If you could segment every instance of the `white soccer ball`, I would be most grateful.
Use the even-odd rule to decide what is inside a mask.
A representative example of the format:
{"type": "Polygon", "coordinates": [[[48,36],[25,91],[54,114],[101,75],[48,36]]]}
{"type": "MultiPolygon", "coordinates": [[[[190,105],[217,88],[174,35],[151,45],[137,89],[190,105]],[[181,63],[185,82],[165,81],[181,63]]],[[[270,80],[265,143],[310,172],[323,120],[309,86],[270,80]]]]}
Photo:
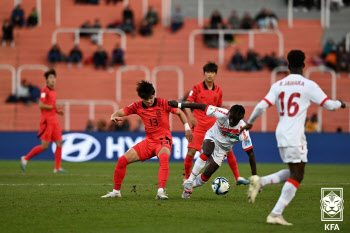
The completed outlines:
{"type": "Polygon", "coordinates": [[[229,181],[224,177],[216,177],[212,183],[212,189],[215,194],[220,195],[224,195],[229,191],[230,187],[229,181]]]}

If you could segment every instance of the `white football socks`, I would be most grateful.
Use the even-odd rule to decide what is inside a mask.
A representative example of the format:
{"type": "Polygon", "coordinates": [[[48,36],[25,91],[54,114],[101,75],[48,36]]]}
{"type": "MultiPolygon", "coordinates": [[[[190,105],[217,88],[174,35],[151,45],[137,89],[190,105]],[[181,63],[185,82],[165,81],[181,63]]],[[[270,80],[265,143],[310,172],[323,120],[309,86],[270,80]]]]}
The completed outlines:
{"type": "Polygon", "coordinates": [[[113,189],[113,193],[120,193],[120,190],[113,189]]]}
{"type": "Polygon", "coordinates": [[[289,178],[290,174],[290,173],[289,169],[284,169],[277,172],[267,176],[261,177],[261,182],[262,186],[264,186],[268,184],[275,184],[284,182],[289,178]]]}
{"type": "Polygon", "coordinates": [[[297,190],[297,189],[292,183],[288,182],[286,182],[283,187],[281,193],[281,194],[273,210],[272,211],[273,214],[281,215],[283,211],[292,200],[294,197],[297,190]]]}
{"type": "Polygon", "coordinates": [[[158,191],[158,193],[163,193],[164,191],[164,189],[163,188],[159,188],[158,191]]]}
{"type": "Polygon", "coordinates": [[[193,184],[193,188],[195,188],[202,185],[206,183],[206,182],[202,180],[201,175],[198,175],[195,180],[193,184]]]}
{"type": "Polygon", "coordinates": [[[190,176],[188,180],[188,181],[193,182],[196,178],[200,172],[204,167],[206,163],[206,161],[203,161],[199,156],[196,160],[195,164],[194,165],[190,176]]]}

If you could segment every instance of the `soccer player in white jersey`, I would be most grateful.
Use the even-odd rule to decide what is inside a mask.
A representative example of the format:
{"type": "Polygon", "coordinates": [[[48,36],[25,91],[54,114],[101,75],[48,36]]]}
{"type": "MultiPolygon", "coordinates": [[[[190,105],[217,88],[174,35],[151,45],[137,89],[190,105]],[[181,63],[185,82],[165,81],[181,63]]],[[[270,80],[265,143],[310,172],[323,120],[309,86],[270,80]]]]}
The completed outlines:
{"type": "Polygon", "coordinates": [[[307,144],[304,132],[304,124],[306,119],[308,106],[313,102],[331,111],[337,110],[339,108],[345,108],[345,104],[340,100],[330,100],[315,82],[307,79],[302,76],[303,72],[305,56],[303,52],[299,50],[291,50],[288,55],[288,67],[291,74],[279,81],[273,84],[269,92],[261,102],[257,104],[250,117],[246,125],[240,130],[242,131],[251,129],[255,120],[270,106],[277,104],[279,119],[276,131],[276,137],[281,158],[284,163],[288,163],[289,169],[281,170],[276,173],[264,177],[254,176],[250,177],[250,186],[248,192],[248,198],[251,203],[254,203],[256,196],[261,188],[268,184],[273,184],[285,182],[280,196],[274,208],[267,218],[267,223],[285,225],[292,225],[283,218],[282,213],[285,208],[292,200],[303,178],[305,165],[307,161],[307,144]]]}
{"type": "Polygon", "coordinates": [[[245,114],[245,109],[240,105],[235,105],[230,108],[230,110],[209,105],[197,103],[179,103],[173,100],[168,102],[169,105],[175,108],[180,107],[195,109],[199,109],[205,112],[207,116],[216,117],[217,119],[214,125],[206,132],[202,146],[202,152],[196,161],[189,178],[184,184],[184,190],[181,198],[190,198],[193,189],[206,183],[214,173],[221,165],[226,156],[227,152],[231,150],[233,145],[241,141],[243,148],[248,155],[251,168],[252,175],[257,175],[255,157],[251,139],[248,131],[244,130],[240,136],[240,129],[247,124],[242,120],[245,114]],[[208,160],[208,165],[200,176],[199,173],[206,163],[208,160]]]}

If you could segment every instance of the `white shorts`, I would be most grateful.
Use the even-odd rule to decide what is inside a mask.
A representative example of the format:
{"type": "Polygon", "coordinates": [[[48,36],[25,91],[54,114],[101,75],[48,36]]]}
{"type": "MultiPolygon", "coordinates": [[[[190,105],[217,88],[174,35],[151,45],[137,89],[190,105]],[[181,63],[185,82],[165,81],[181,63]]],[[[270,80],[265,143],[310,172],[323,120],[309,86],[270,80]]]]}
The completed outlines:
{"type": "Polygon", "coordinates": [[[305,146],[295,147],[279,147],[279,151],[281,158],[284,163],[293,163],[308,162],[307,158],[307,154],[308,150],[306,144],[305,146]]]}
{"type": "Polygon", "coordinates": [[[206,135],[204,139],[204,140],[207,139],[213,142],[214,142],[215,146],[214,150],[211,155],[211,156],[215,162],[216,163],[220,166],[221,166],[229,150],[224,149],[217,144],[219,143],[207,134],[206,135]]]}

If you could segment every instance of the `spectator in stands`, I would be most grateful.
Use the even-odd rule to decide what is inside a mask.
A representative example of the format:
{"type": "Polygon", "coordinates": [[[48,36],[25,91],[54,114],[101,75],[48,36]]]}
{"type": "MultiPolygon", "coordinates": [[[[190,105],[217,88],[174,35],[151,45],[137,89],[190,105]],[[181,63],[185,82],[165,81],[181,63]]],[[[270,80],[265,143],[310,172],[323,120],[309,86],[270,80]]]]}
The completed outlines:
{"type": "Polygon", "coordinates": [[[30,96],[30,100],[33,102],[35,102],[39,103],[40,95],[41,91],[39,87],[33,85],[29,85],[30,96]]]}
{"type": "Polygon", "coordinates": [[[267,54],[264,58],[264,62],[266,66],[267,66],[270,71],[271,71],[278,66],[279,66],[279,60],[276,55],[275,52],[272,52],[270,56],[268,55],[267,54]]]}
{"type": "MultiPolygon", "coordinates": [[[[99,40],[98,35],[98,33],[94,33],[92,34],[91,35],[91,41],[94,43],[98,43],[98,38],[99,40]]],[[[92,28],[96,29],[100,29],[102,28],[100,23],[99,18],[98,20],[96,17],[95,22],[92,28]]]]}
{"type": "Polygon", "coordinates": [[[235,53],[232,58],[230,63],[229,63],[228,67],[230,70],[241,71],[246,69],[246,66],[245,61],[239,49],[236,49],[235,53]]]}
{"type": "Polygon", "coordinates": [[[249,13],[246,12],[243,17],[241,21],[241,29],[252,29],[254,24],[254,21],[249,14],[249,13]]]}
{"type": "Polygon", "coordinates": [[[100,119],[97,123],[97,130],[98,132],[102,132],[107,130],[107,125],[106,120],[102,119],[100,119]]]}
{"type": "Polygon", "coordinates": [[[9,20],[7,19],[5,19],[4,22],[2,29],[3,34],[2,37],[2,45],[3,47],[6,46],[7,41],[9,41],[11,45],[11,47],[14,47],[15,43],[14,45],[13,31],[13,27],[9,20]]]}
{"type": "Polygon", "coordinates": [[[152,27],[145,18],[144,20],[142,20],[139,30],[139,33],[143,36],[151,36],[152,34],[152,27]]]}
{"type": "Polygon", "coordinates": [[[86,125],[85,130],[87,132],[95,132],[96,130],[96,128],[93,120],[91,119],[89,119],[86,125]]]}
{"type": "Polygon", "coordinates": [[[318,121],[317,114],[313,114],[311,118],[312,119],[308,119],[307,117],[305,127],[305,131],[309,133],[313,133],[316,132],[318,124],[318,121]]]}
{"type": "Polygon", "coordinates": [[[286,57],[281,56],[278,60],[278,66],[288,66],[288,61],[284,58],[286,57]]]}
{"type": "Polygon", "coordinates": [[[54,44],[48,53],[48,62],[51,64],[55,65],[62,60],[62,54],[58,45],[56,43],[55,46],[54,44]]]}
{"type": "Polygon", "coordinates": [[[131,20],[131,22],[134,26],[134,20],[133,11],[131,10],[129,5],[126,5],[123,11],[123,22],[124,24],[127,20],[131,20]]]}
{"type": "Polygon", "coordinates": [[[35,7],[33,8],[32,9],[32,10],[28,18],[27,22],[27,26],[30,27],[35,27],[38,23],[38,13],[35,7]]]}
{"type": "Polygon", "coordinates": [[[149,6],[148,12],[146,13],[145,18],[145,19],[151,27],[152,27],[158,23],[158,14],[152,6],[149,6]]]}
{"type": "Polygon", "coordinates": [[[212,15],[211,17],[210,24],[211,29],[216,29],[218,28],[218,24],[220,23],[223,24],[222,16],[221,15],[218,10],[215,10],[212,15]]]}
{"type": "MultiPolygon", "coordinates": [[[[81,29],[88,29],[92,28],[90,21],[86,21],[80,28],[81,29]]],[[[88,37],[92,34],[91,33],[80,32],[80,37],[88,37]]]]}
{"type": "Polygon", "coordinates": [[[129,33],[133,36],[137,35],[135,33],[135,27],[131,19],[129,18],[125,20],[120,27],[120,29],[124,31],[125,33],[129,33]]]}
{"type": "Polygon", "coordinates": [[[246,71],[257,71],[262,69],[263,67],[263,65],[260,57],[256,52],[251,49],[250,48],[247,52],[246,59],[246,71]]]}
{"type": "Polygon", "coordinates": [[[72,67],[72,63],[76,63],[78,68],[81,68],[81,63],[83,56],[81,50],[80,50],[78,45],[75,45],[73,49],[70,51],[68,61],[69,61],[68,64],[68,68],[72,67]]]}
{"type": "Polygon", "coordinates": [[[20,4],[18,4],[12,12],[11,21],[12,19],[12,23],[15,27],[16,26],[22,27],[24,23],[24,10],[22,9],[20,4]]]}
{"type": "Polygon", "coordinates": [[[115,46],[115,47],[112,52],[112,57],[110,65],[110,68],[113,68],[115,64],[120,64],[124,66],[125,65],[124,56],[124,52],[119,43],[118,42],[115,46]]]}
{"type": "Polygon", "coordinates": [[[172,15],[171,18],[171,32],[174,33],[180,29],[183,25],[184,21],[184,14],[181,8],[181,6],[177,5],[175,11],[172,15]]]}
{"type": "Polygon", "coordinates": [[[314,0],[293,0],[293,8],[294,8],[293,10],[297,12],[298,11],[298,7],[302,7],[302,11],[305,12],[306,12],[310,11],[314,4],[314,0]]]}
{"type": "Polygon", "coordinates": [[[328,53],[324,60],[326,66],[329,68],[333,69],[335,72],[337,69],[337,53],[336,49],[334,49],[329,53],[328,53]]]}
{"type": "Polygon", "coordinates": [[[101,46],[99,46],[97,51],[94,53],[93,58],[93,62],[96,69],[99,69],[100,65],[103,69],[106,69],[108,57],[107,53],[105,52],[101,46]]]}
{"type": "Polygon", "coordinates": [[[128,120],[129,119],[124,119],[124,120],[121,125],[119,129],[119,131],[124,131],[125,132],[130,131],[130,124],[128,120]]]}
{"type": "Polygon", "coordinates": [[[227,24],[231,26],[232,29],[239,29],[240,27],[240,20],[238,16],[236,11],[234,11],[236,10],[232,11],[231,15],[228,19],[228,23],[227,24]]]}
{"type": "MultiPolygon", "coordinates": [[[[205,45],[209,48],[218,48],[219,44],[218,39],[218,34],[209,34],[203,33],[203,37],[205,45]]],[[[210,26],[210,24],[208,24],[204,26],[204,30],[208,30],[211,29],[210,26]]]]}
{"type": "Polygon", "coordinates": [[[118,2],[122,2],[124,0],[106,0],[106,4],[109,5],[110,1],[111,3],[112,1],[115,6],[118,2]]]}
{"type": "Polygon", "coordinates": [[[337,52],[337,72],[350,72],[349,66],[350,60],[350,55],[346,53],[344,45],[339,45],[337,52]]]}
{"type": "Polygon", "coordinates": [[[28,84],[26,80],[27,79],[22,79],[21,83],[18,87],[17,92],[17,99],[18,101],[26,103],[26,105],[30,105],[30,89],[28,84]]]}
{"type": "MultiPolygon", "coordinates": [[[[224,35],[224,39],[226,43],[230,44],[234,42],[234,34],[229,33],[225,33],[224,35]]],[[[227,30],[233,29],[231,25],[229,24],[227,24],[226,27],[227,30]]]]}
{"type": "Polygon", "coordinates": [[[88,0],[88,3],[92,5],[98,5],[100,0],[88,0]]]}
{"type": "MultiPolygon", "coordinates": [[[[134,131],[137,132],[145,132],[145,125],[144,125],[142,120],[140,119],[138,119],[138,124],[134,131]]],[[[186,97],[187,99],[187,96],[186,97]]]]}
{"type": "Polygon", "coordinates": [[[262,9],[257,15],[255,19],[255,21],[258,27],[262,29],[267,29],[271,27],[274,29],[277,29],[278,23],[278,19],[276,15],[270,11],[265,9],[262,9]]]}
{"type": "Polygon", "coordinates": [[[324,59],[332,50],[336,49],[336,46],[333,40],[332,39],[328,39],[323,48],[322,55],[321,53],[321,58],[323,58],[324,59]]]}

